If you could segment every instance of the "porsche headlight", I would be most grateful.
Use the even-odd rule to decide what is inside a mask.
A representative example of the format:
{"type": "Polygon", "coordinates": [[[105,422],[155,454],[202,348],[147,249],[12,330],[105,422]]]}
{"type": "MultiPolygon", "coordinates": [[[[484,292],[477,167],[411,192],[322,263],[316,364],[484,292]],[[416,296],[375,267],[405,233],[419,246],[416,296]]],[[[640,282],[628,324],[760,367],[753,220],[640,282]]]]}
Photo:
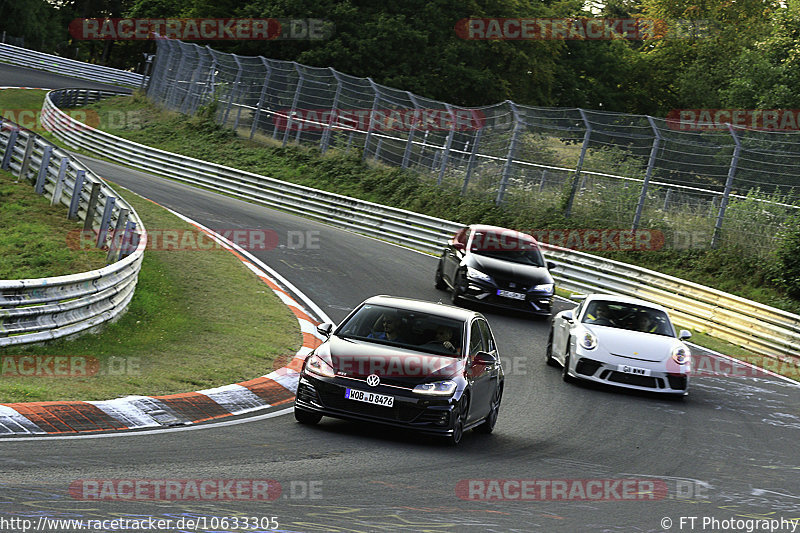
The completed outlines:
{"type": "Polygon", "coordinates": [[[682,345],[678,345],[673,349],[672,354],[672,358],[677,364],[682,365],[686,365],[690,364],[691,360],[691,354],[690,350],[686,347],[682,345]]]}
{"type": "Polygon", "coordinates": [[[585,349],[590,350],[594,349],[597,345],[597,337],[591,332],[585,329],[579,338],[580,346],[585,349]]]}
{"type": "Polygon", "coordinates": [[[335,375],[332,367],[324,360],[315,354],[311,354],[306,363],[306,370],[311,373],[324,377],[334,377],[335,375]]]}
{"type": "Polygon", "coordinates": [[[492,279],[489,275],[471,267],[467,267],[466,274],[468,278],[473,279],[479,280],[491,283],[492,279]]]}
{"type": "Polygon", "coordinates": [[[455,392],[457,385],[455,381],[449,380],[441,381],[421,384],[416,386],[413,390],[414,393],[426,395],[445,396],[450,396],[455,392]]]}

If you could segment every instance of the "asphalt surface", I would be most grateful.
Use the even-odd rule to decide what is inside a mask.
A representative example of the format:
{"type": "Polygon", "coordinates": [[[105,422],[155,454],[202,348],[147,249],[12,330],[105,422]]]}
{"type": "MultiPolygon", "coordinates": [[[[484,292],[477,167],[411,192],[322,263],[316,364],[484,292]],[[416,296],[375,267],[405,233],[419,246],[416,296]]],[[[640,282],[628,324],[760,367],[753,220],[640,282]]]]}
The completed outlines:
{"type": "MultiPolygon", "coordinates": [[[[545,365],[544,350],[549,323],[486,310],[508,376],[496,432],[490,436],[469,433],[457,450],[412,433],[328,419],[314,427],[300,426],[288,415],[192,430],[169,430],[141,435],[65,440],[46,438],[21,442],[3,441],[0,457],[0,517],[38,521],[40,517],[103,520],[138,516],[173,520],[171,532],[180,518],[204,517],[207,531],[267,531],[272,528],[218,527],[220,517],[275,517],[281,531],[600,531],[604,532],[711,531],[717,518],[716,531],[744,531],[747,525],[723,520],[800,519],[800,388],[773,378],[703,377],[693,379],[690,397],[677,401],[605,388],[563,384],[559,371],[545,365]],[[210,501],[82,500],[68,488],[96,486],[79,480],[219,480],[270,479],[282,484],[281,496],[273,501],[215,499],[210,501]],[[631,501],[619,485],[604,481],[604,501],[579,501],[575,492],[567,501],[473,501],[460,498],[471,480],[524,480],[563,480],[573,489],[586,480],[638,480],[638,487],[656,486],[667,492],[631,501]]],[[[279,248],[253,253],[306,293],[336,322],[367,296],[386,294],[447,301],[448,294],[432,288],[436,259],[328,226],[99,161],[86,161],[99,175],[216,229],[270,229],[280,236],[279,248]],[[297,245],[300,235],[314,238],[312,246],[288,247],[290,234],[297,245]]],[[[514,484],[483,485],[475,481],[473,496],[497,495],[491,487],[505,487],[509,498],[520,498],[514,484]]],[[[4,85],[46,85],[15,77],[0,64],[4,85]]]]}

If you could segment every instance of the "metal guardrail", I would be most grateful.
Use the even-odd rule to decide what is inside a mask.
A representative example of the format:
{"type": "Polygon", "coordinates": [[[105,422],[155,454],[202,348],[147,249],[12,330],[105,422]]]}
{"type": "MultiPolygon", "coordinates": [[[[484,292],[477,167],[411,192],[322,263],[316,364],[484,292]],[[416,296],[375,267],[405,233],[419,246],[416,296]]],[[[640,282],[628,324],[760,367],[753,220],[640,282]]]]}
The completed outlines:
{"type": "Polygon", "coordinates": [[[80,333],[117,318],[126,308],[132,297],[137,282],[147,238],[143,224],[134,209],[79,161],[73,159],[64,151],[31,132],[7,121],[0,121],[0,167],[18,176],[19,180],[33,185],[36,192],[50,199],[52,205],[67,207],[67,218],[84,220],[82,241],[89,240],[97,247],[108,250],[106,267],[88,272],[48,278],[15,280],[0,280],[0,347],[41,342],[80,333]]]}
{"type": "MultiPolygon", "coordinates": [[[[463,226],[454,222],[302,186],[168,152],[129,141],[92,128],[77,127],[61,128],[53,133],[70,145],[94,152],[143,170],[282,210],[317,219],[333,225],[437,255],[449,237],[463,226]]],[[[631,295],[661,304],[672,311],[676,323],[773,357],[800,357],[800,316],[748,300],[711,288],[642,268],[568,249],[542,244],[549,258],[558,264],[553,276],[562,288],[580,292],[599,292],[631,295]]],[[[49,93],[43,108],[43,117],[58,117],[58,122],[67,123],[72,120],[56,108],[57,101],[83,100],[84,89],[65,89],[49,93]]]]}
{"type": "Polygon", "coordinates": [[[0,62],[6,62],[21,66],[52,72],[72,77],[76,77],[98,82],[137,88],[143,87],[144,75],[128,71],[83,62],[31,50],[0,42],[0,62]]]}

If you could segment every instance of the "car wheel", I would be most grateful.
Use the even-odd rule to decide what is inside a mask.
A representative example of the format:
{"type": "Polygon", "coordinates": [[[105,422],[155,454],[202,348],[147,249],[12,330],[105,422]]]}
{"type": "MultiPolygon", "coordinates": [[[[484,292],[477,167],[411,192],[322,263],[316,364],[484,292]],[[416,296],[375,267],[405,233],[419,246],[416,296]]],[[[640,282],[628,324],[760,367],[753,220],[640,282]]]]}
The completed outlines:
{"type": "Polygon", "coordinates": [[[570,363],[571,358],[569,344],[566,351],[564,363],[562,371],[562,378],[564,382],[571,383],[575,382],[575,378],[569,375],[568,371],[570,363]]]}
{"type": "Polygon", "coordinates": [[[453,305],[458,305],[461,303],[462,285],[462,275],[460,271],[456,273],[455,278],[453,284],[453,289],[451,295],[451,301],[453,305]]]}
{"type": "Polygon", "coordinates": [[[475,428],[475,431],[482,434],[490,434],[492,433],[497,421],[499,413],[499,409],[502,396],[502,389],[498,386],[493,397],[491,410],[483,423],[475,428]]]}
{"type": "Polygon", "coordinates": [[[442,273],[442,265],[439,261],[435,275],[435,285],[436,289],[442,290],[448,288],[443,278],[442,273]]]}
{"type": "Polygon", "coordinates": [[[548,337],[546,348],[546,361],[547,365],[557,367],[558,365],[557,361],[553,358],[553,330],[551,327],[548,337]]]}
{"type": "Polygon", "coordinates": [[[311,425],[317,424],[322,418],[320,414],[296,408],[295,406],[294,414],[296,421],[302,424],[311,425]]]}
{"type": "Polygon", "coordinates": [[[452,433],[447,438],[447,443],[452,446],[456,446],[459,445],[463,437],[465,421],[468,413],[468,404],[466,394],[461,400],[455,409],[453,415],[453,419],[452,433]]]}

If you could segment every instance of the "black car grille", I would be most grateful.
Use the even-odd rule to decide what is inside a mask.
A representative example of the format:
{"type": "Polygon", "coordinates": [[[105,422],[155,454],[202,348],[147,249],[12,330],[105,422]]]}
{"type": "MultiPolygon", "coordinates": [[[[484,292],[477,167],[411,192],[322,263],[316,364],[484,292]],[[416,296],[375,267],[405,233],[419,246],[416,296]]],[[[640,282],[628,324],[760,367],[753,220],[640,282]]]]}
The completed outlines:
{"type": "Polygon", "coordinates": [[[620,372],[614,371],[610,371],[608,374],[606,379],[611,382],[643,387],[654,388],[663,388],[663,380],[649,376],[644,376],[620,372]]]}
{"type": "Polygon", "coordinates": [[[394,405],[390,407],[375,405],[363,402],[345,399],[343,387],[327,385],[325,389],[318,391],[323,405],[330,408],[345,411],[352,414],[361,415],[406,423],[415,421],[426,410],[415,406],[413,403],[401,401],[398,397],[395,397],[394,405]]]}
{"type": "Polygon", "coordinates": [[[597,370],[602,366],[602,363],[590,359],[582,358],[576,364],[576,372],[585,375],[590,376],[594,375],[597,370]]]}
{"type": "Polygon", "coordinates": [[[297,399],[303,402],[308,403],[319,403],[319,398],[314,388],[307,384],[301,382],[298,385],[296,396],[297,399]]]}
{"type": "Polygon", "coordinates": [[[517,281],[509,279],[500,279],[494,276],[494,280],[498,287],[505,290],[509,290],[515,292],[525,293],[530,289],[530,285],[517,282],[517,281]]]}
{"type": "Polygon", "coordinates": [[[685,390],[688,384],[688,380],[687,376],[683,375],[676,375],[668,374],[667,378],[671,389],[680,390],[685,390]]]}

